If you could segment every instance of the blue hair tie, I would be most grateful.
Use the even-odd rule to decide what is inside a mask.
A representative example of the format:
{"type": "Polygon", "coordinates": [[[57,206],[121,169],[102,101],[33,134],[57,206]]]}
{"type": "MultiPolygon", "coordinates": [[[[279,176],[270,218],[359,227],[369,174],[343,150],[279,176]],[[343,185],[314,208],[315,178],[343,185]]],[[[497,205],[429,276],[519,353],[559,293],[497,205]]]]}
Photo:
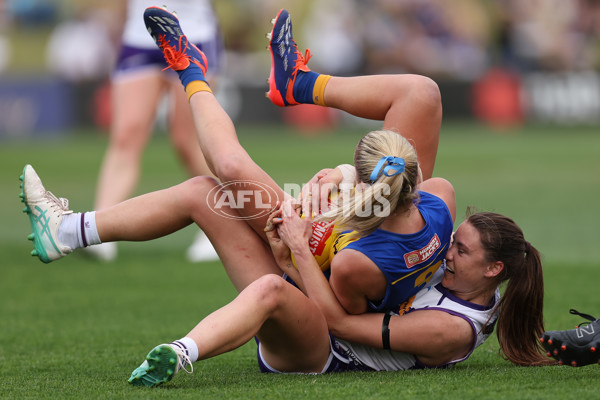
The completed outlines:
{"type": "Polygon", "coordinates": [[[374,183],[382,174],[388,177],[394,176],[405,171],[405,163],[404,159],[399,157],[387,156],[380,159],[369,178],[370,182],[374,183]]]}

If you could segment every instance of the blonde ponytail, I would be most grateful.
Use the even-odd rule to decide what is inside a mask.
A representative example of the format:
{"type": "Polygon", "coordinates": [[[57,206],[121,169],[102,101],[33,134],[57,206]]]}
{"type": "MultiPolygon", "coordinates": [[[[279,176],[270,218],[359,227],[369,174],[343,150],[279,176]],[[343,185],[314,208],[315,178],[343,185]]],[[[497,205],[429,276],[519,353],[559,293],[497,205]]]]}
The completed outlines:
{"type": "Polygon", "coordinates": [[[380,226],[384,219],[392,213],[405,211],[418,196],[416,188],[419,177],[419,169],[416,152],[408,140],[399,134],[388,130],[371,131],[360,140],[355,150],[354,163],[359,184],[352,190],[342,190],[336,200],[334,208],[329,212],[319,217],[320,220],[332,221],[338,229],[355,231],[358,236],[365,236],[371,233],[380,226]]]}

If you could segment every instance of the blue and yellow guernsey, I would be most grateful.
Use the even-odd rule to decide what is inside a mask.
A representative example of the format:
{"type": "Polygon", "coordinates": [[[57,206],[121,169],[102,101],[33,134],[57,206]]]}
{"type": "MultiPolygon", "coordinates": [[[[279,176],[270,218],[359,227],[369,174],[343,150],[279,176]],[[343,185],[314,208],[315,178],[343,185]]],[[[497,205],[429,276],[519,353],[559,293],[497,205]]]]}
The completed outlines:
{"type": "Polygon", "coordinates": [[[416,205],[424,219],[426,224],[424,228],[418,232],[411,234],[400,234],[380,229],[365,237],[358,239],[353,239],[349,231],[339,234],[333,243],[330,257],[344,249],[352,249],[362,253],[374,262],[383,273],[387,280],[387,286],[384,298],[379,303],[369,303],[371,311],[381,312],[388,311],[398,312],[400,304],[413,296],[428,283],[434,274],[441,266],[450,244],[453,227],[452,217],[444,201],[436,196],[425,192],[420,192],[420,197],[416,205]]]}

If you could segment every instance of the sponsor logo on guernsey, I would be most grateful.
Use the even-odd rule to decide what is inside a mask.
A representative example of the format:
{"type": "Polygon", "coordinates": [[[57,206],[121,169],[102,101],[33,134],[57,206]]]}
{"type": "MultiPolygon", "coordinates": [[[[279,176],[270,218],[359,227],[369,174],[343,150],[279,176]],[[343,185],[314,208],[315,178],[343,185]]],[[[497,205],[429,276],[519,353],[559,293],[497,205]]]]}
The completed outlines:
{"type": "Polygon", "coordinates": [[[333,230],[333,224],[325,222],[318,222],[313,224],[313,230],[312,235],[309,241],[309,246],[310,250],[313,255],[322,255],[323,251],[326,246],[328,240],[333,230]]]}
{"type": "Polygon", "coordinates": [[[433,255],[434,255],[441,245],[441,243],[436,233],[427,245],[421,249],[417,250],[404,254],[404,258],[407,268],[412,268],[412,267],[429,259],[433,255]]]}

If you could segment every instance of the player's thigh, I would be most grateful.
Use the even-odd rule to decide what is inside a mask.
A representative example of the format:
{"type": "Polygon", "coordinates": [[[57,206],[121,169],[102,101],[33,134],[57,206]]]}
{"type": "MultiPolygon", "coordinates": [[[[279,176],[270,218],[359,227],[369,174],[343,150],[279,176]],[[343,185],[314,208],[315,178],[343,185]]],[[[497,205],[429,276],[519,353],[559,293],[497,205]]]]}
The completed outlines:
{"type": "Polygon", "coordinates": [[[213,178],[205,176],[197,176],[169,189],[165,193],[166,198],[176,201],[171,207],[176,209],[168,214],[181,214],[183,219],[191,218],[206,234],[215,248],[231,281],[239,292],[257,279],[266,274],[282,274],[273,257],[270,247],[256,231],[248,224],[248,220],[241,217],[236,209],[231,207],[230,203],[222,198],[219,183],[213,178]]]}
{"type": "Polygon", "coordinates": [[[298,289],[282,279],[273,279],[267,280],[263,290],[272,293],[277,293],[278,306],[273,312],[271,318],[267,320],[257,335],[260,342],[262,357],[271,367],[279,371],[300,372],[321,372],[327,361],[330,353],[330,339],[326,320],[316,304],[307,297],[298,289]]]}
{"type": "Polygon", "coordinates": [[[154,124],[158,105],[161,99],[164,89],[164,82],[160,76],[160,71],[148,70],[146,71],[132,72],[124,76],[121,76],[112,82],[112,124],[111,135],[115,136],[123,136],[132,140],[145,138],[149,136],[154,124]]]}

